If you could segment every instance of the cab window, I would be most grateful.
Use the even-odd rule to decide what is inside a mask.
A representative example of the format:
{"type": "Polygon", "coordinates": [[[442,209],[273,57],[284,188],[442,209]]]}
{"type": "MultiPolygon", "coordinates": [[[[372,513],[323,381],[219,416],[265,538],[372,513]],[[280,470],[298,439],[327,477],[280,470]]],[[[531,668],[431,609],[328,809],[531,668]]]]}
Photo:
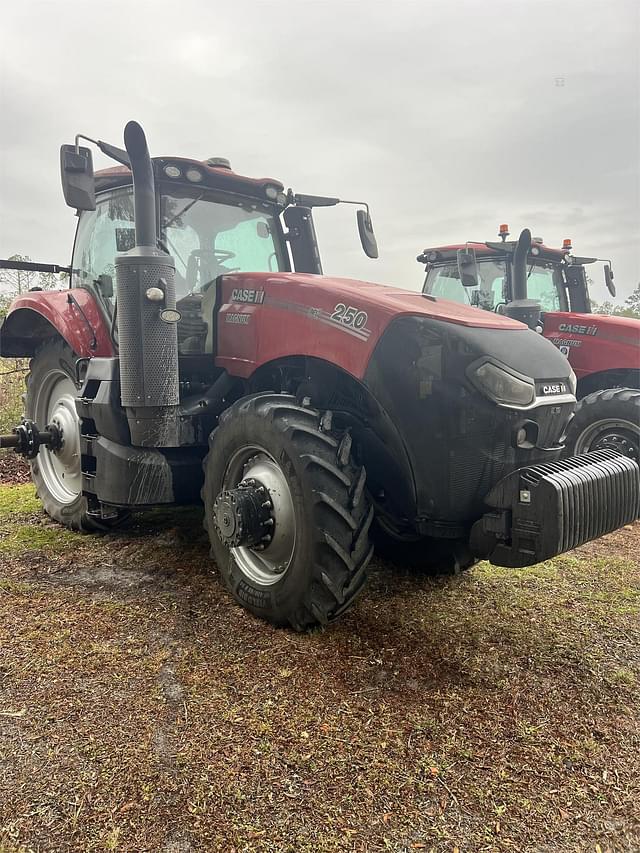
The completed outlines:
{"type": "Polygon", "coordinates": [[[539,301],[541,305],[541,311],[543,312],[563,310],[558,292],[555,279],[553,266],[534,265],[529,268],[527,282],[527,294],[528,298],[539,301]]]}
{"type": "Polygon", "coordinates": [[[289,269],[288,256],[283,248],[277,213],[273,206],[248,199],[234,202],[223,200],[211,193],[171,187],[171,192],[165,192],[161,198],[161,220],[160,237],[162,247],[174,257],[176,266],[176,291],[178,298],[195,293],[202,293],[208,290],[218,276],[233,272],[266,272],[285,271],[289,269]]]}
{"type": "MultiPolygon", "coordinates": [[[[115,257],[117,253],[131,249],[135,243],[133,198],[131,186],[104,195],[97,200],[95,211],[86,211],[81,214],[74,247],[72,266],[72,287],[92,286],[101,275],[111,276],[115,287],[115,257]]],[[[112,296],[106,301],[114,301],[112,296]]]]}
{"type": "Polygon", "coordinates": [[[429,269],[423,291],[434,296],[464,304],[476,306],[488,310],[494,310],[497,305],[503,301],[504,284],[506,272],[504,261],[485,260],[477,263],[479,282],[478,287],[466,287],[461,283],[457,262],[429,269]]]}

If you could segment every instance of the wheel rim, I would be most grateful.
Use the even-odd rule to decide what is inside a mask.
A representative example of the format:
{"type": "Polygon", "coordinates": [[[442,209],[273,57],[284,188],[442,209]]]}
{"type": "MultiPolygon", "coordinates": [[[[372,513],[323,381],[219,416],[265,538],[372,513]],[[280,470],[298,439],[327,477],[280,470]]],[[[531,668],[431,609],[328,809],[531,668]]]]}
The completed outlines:
{"type": "Polygon", "coordinates": [[[629,421],[609,419],[602,419],[588,426],[577,439],[574,452],[578,454],[597,450],[612,449],[636,461],[640,459],[640,426],[629,421]]]}
{"type": "Polygon", "coordinates": [[[261,586],[269,586],[281,581],[291,565],[296,542],[296,524],[293,500],[287,479],[283,470],[273,456],[260,446],[252,445],[237,451],[228,464],[223,481],[222,490],[229,490],[239,485],[242,481],[253,479],[265,486],[268,491],[272,506],[271,512],[274,522],[273,535],[268,545],[261,550],[257,547],[238,546],[230,549],[237,566],[248,579],[261,586]]]}
{"type": "Polygon", "coordinates": [[[68,375],[61,370],[55,369],[48,372],[38,386],[35,397],[34,414],[37,425],[42,428],[53,422],[61,431],[62,437],[61,446],[53,451],[46,447],[41,447],[38,457],[39,471],[47,489],[55,500],[62,505],[72,504],[81,493],[82,481],[80,458],[80,441],[79,420],[75,407],[76,387],[68,375]]]}

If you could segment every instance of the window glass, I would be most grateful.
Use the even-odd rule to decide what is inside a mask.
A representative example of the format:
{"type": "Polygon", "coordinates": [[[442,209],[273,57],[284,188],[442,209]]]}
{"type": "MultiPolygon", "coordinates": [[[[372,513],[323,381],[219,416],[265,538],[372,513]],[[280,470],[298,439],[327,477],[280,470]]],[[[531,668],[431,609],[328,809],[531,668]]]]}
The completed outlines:
{"type": "Polygon", "coordinates": [[[73,260],[72,287],[91,285],[101,275],[108,275],[112,277],[115,290],[115,257],[118,252],[125,251],[132,247],[135,241],[132,188],[128,187],[111,193],[97,200],[96,210],[83,212],[80,219],[74,250],[73,260]]]}
{"type": "Polygon", "coordinates": [[[503,290],[505,275],[505,265],[503,261],[484,260],[477,263],[479,286],[475,287],[466,287],[462,284],[456,262],[429,270],[425,283],[424,292],[439,297],[460,303],[492,310],[503,300],[503,290]]]}
{"type": "Polygon", "coordinates": [[[540,301],[542,312],[562,310],[559,296],[554,278],[554,270],[552,266],[535,265],[530,267],[528,271],[527,292],[528,298],[540,301]]]}
{"type": "Polygon", "coordinates": [[[287,257],[281,245],[277,217],[269,205],[257,202],[225,203],[216,200],[205,191],[199,193],[172,187],[172,193],[163,194],[161,204],[161,240],[164,248],[174,257],[176,264],[176,291],[179,298],[191,293],[204,292],[219,275],[235,271],[250,272],[284,271],[289,269],[287,257]]]}

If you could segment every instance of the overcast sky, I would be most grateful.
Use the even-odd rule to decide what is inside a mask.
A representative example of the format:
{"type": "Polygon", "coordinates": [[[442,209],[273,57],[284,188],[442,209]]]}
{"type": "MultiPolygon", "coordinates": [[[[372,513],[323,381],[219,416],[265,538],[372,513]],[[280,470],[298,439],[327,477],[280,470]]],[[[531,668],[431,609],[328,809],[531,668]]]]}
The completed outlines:
{"type": "MultiPolygon", "coordinates": [[[[80,132],[121,145],[124,123],[133,117],[145,126],[152,155],[227,156],[238,173],[276,177],[297,191],[368,200],[380,247],[380,260],[370,261],[360,251],[353,207],[325,209],[315,215],[325,272],[419,288],[424,274],[414,258],[425,246],[457,241],[494,239],[499,222],[508,222],[513,233],[526,226],[552,246],[571,236],[576,253],[612,258],[621,299],[640,282],[639,87],[640,6],[636,0],[511,0],[507,2],[331,0],[268,1],[147,0],[24,0],[2,4],[0,39],[0,258],[18,252],[44,262],[69,263],[75,217],[63,203],[59,178],[59,145],[80,132]]],[[[601,267],[594,271],[594,298],[605,299],[601,267]]],[[[95,166],[108,165],[98,153],[95,166]]]]}

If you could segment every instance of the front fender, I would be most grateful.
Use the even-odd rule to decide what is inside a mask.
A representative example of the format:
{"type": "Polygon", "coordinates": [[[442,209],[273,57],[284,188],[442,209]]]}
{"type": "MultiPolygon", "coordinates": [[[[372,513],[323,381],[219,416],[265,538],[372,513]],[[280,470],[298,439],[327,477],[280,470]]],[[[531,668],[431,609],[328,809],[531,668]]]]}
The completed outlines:
{"type": "Polygon", "coordinates": [[[32,357],[43,341],[58,335],[66,341],[76,354],[82,357],[101,356],[114,356],[114,350],[105,318],[93,295],[87,290],[79,288],[69,291],[33,291],[20,295],[12,302],[5,320],[0,328],[0,357],[32,357]]]}

